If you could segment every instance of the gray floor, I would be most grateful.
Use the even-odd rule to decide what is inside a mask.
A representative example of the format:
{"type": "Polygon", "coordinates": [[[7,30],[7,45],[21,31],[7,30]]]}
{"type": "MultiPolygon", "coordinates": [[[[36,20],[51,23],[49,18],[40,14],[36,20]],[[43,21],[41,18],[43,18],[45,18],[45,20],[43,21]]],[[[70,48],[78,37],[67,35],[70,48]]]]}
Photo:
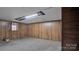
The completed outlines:
{"type": "Polygon", "coordinates": [[[45,40],[38,39],[32,38],[26,38],[28,39],[15,40],[8,43],[0,43],[0,51],[60,51],[61,49],[61,42],[59,41],[45,40]]]}

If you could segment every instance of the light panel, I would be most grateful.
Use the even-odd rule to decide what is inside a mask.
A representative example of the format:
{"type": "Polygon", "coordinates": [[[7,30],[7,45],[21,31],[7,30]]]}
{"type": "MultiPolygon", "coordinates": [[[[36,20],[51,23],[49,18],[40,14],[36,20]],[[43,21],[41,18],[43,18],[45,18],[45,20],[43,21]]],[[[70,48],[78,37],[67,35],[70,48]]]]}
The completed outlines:
{"type": "Polygon", "coordinates": [[[34,18],[38,16],[38,14],[31,14],[33,15],[26,16],[23,18],[27,19],[34,18]]]}

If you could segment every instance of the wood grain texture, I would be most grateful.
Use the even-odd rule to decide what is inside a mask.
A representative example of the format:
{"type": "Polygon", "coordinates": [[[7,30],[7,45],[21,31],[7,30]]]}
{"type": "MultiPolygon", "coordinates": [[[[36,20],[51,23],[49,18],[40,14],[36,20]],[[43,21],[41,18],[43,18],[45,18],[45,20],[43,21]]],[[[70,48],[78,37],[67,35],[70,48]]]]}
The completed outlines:
{"type": "Polygon", "coordinates": [[[62,39],[63,39],[62,42],[62,46],[63,46],[62,50],[79,50],[79,8],[74,7],[71,7],[67,8],[62,8],[62,12],[63,26],[63,31],[62,36],[63,34],[62,39]]]}
{"type": "Polygon", "coordinates": [[[1,21],[0,22],[0,40],[2,40],[6,38],[10,38],[10,34],[9,36],[10,32],[10,25],[9,27],[10,23],[9,22],[1,21]]]}
{"type": "Polygon", "coordinates": [[[40,23],[26,24],[13,22],[0,21],[0,40],[2,40],[8,38],[11,40],[20,39],[29,37],[36,38],[44,39],[53,40],[61,40],[61,21],[51,22],[44,22],[40,23]],[[12,24],[13,23],[17,24],[17,30],[16,31],[12,31],[12,26],[11,28],[12,24]],[[4,26],[2,26],[2,23],[6,22],[5,23],[7,24],[4,26]]]}
{"type": "Polygon", "coordinates": [[[56,40],[61,40],[61,31],[62,33],[61,24],[62,26],[61,21],[57,21],[59,22],[47,22],[43,23],[29,24],[28,26],[29,32],[28,30],[28,35],[31,37],[39,38],[43,39],[56,40]]]}
{"type": "MultiPolygon", "coordinates": [[[[12,22],[4,21],[0,21],[0,40],[7,39],[7,38],[11,40],[16,39],[24,38],[27,37],[27,30],[26,26],[27,28],[26,24],[18,23],[17,22],[18,26],[18,30],[14,31],[12,31],[12,26],[11,28],[12,22]]],[[[14,23],[16,23],[15,21],[14,23]]]]}
{"type": "Polygon", "coordinates": [[[16,23],[18,28],[17,29],[16,31],[11,31],[12,33],[12,39],[17,39],[26,38],[27,36],[27,25],[25,24],[20,23],[16,23]]]}

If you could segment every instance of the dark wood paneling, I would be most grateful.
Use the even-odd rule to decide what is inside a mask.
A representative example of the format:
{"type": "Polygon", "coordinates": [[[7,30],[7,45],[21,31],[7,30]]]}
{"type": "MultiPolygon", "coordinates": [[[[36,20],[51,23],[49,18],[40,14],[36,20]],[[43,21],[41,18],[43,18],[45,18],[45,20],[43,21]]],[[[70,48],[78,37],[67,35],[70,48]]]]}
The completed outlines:
{"type": "Polygon", "coordinates": [[[62,50],[79,50],[79,8],[73,7],[74,8],[70,7],[68,8],[62,8],[62,15],[63,19],[62,17],[63,21],[63,33],[62,36],[63,34],[62,38],[63,36],[62,40],[63,39],[62,43],[63,47],[62,50]]]}

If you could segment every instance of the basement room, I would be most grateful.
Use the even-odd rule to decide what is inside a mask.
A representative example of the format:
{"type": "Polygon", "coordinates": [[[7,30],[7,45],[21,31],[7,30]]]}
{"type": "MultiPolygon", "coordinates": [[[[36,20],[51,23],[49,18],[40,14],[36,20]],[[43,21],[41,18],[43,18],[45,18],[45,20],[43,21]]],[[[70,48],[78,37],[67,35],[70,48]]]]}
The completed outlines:
{"type": "Polygon", "coordinates": [[[0,51],[61,51],[62,48],[60,47],[62,46],[61,44],[62,38],[61,39],[62,34],[61,36],[62,32],[62,24],[61,11],[61,7],[0,7],[0,51]]]}

